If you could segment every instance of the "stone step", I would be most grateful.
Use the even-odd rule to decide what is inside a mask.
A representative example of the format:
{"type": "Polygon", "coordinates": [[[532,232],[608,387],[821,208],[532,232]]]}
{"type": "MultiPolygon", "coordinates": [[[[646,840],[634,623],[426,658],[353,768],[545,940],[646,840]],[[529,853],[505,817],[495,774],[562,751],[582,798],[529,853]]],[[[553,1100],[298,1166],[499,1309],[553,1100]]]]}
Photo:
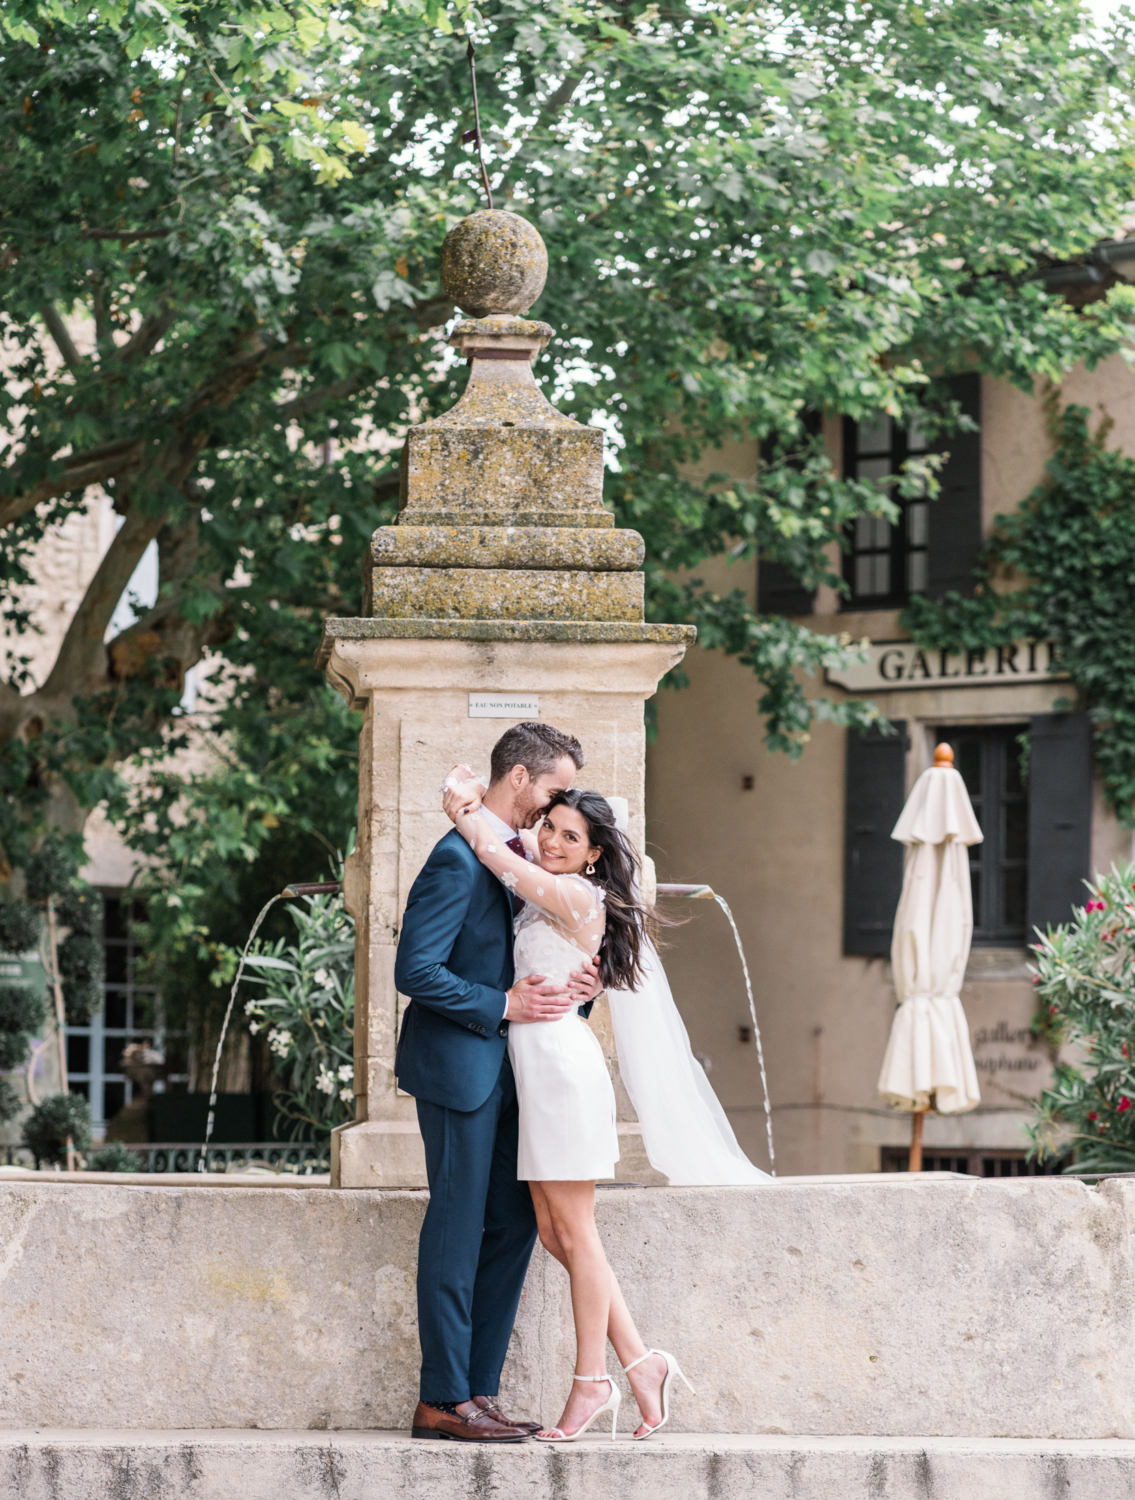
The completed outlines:
{"type": "Polygon", "coordinates": [[[506,1448],[417,1441],[400,1432],[57,1430],[0,1430],[0,1500],[839,1500],[1089,1500],[1127,1500],[1135,1490],[1135,1440],[1101,1439],[916,1438],[661,1434],[644,1443],[598,1438],[556,1448],[530,1442],[506,1448]]]}

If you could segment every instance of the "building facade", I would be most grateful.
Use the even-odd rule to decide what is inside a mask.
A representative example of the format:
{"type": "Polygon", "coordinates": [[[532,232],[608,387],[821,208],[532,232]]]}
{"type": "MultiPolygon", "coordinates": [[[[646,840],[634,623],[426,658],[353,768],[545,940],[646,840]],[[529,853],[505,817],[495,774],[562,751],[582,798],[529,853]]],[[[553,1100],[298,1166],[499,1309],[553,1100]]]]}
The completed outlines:
{"type": "MultiPolygon", "coordinates": [[[[905,1167],[911,1117],[887,1109],[875,1087],[896,1003],[889,962],[891,928],[902,880],[902,849],[889,836],[908,792],[942,740],[952,744],[986,838],[970,852],[976,927],[963,998],[982,1092],[981,1108],[957,1117],[928,1117],[925,1164],[998,1175],[1023,1171],[1033,1101],[1051,1078],[1053,1057],[1029,1032],[1035,1009],[1026,945],[1033,927],[1067,919],[1090,873],[1130,859],[1133,841],[1105,806],[1092,765],[1089,726],[1069,682],[1053,675],[1043,643],[959,656],[917,651],[898,622],[910,594],[971,588],[973,564],[996,515],[1014,510],[1042,478],[1051,447],[1041,398],[972,373],[956,377],[954,394],[979,428],[951,439],[939,500],[906,502],[898,525],[861,518],[843,562],[848,598],[826,588],[809,597],[779,568],[724,562],[698,571],[715,589],[743,588],[762,611],[788,614],[815,630],[870,639],[869,662],[807,690],[873,699],[897,732],[867,737],[819,722],[800,761],[765,751],[753,674],[721,653],[691,650],[685,661],[690,687],[659,694],[658,738],[648,757],[648,828],[661,881],[709,883],[729,900],[747,949],[769,1075],[778,1170],[782,1173],[866,1172],[905,1167]]],[[[710,904],[670,901],[665,912],[686,922],[668,933],[667,965],[693,1041],[747,1151],[767,1166],[761,1087],[741,971],[722,913],[710,904]]],[[[827,421],[824,432],[833,460],[848,475],[877,479],[929,446],[921,434],[882,417],[873,422],[827,421]]],[[[1135,453],[1135,374],[1119,358],[1067,377],[1061,396],[1115,422],[1108,442],[1135,453]]],[[[757,452],[739,446],[705,460],[705,467],[752,476],[757,452]]]]}

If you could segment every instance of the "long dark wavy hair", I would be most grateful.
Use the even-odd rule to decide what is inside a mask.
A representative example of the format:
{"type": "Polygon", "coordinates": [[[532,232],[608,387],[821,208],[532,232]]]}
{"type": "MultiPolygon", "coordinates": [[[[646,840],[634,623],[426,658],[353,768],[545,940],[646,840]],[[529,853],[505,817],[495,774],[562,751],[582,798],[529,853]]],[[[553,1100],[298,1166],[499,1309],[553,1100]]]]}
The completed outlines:
{"type": "Polygon", "coordinates": [[[642,946],[648,923],[648,916],[636,889],[637,860],[627,840],[616,826],[613,812],[605,797],[595,791],[569,789],[556,793],[545,812],[562,805],[576,811],[585,819],[590,846],[600,849],[593,878],[605,891],[606,920],[605,933],[599,952],[601,980],[605,987],[634,990],[642,976],[642,946]]]}

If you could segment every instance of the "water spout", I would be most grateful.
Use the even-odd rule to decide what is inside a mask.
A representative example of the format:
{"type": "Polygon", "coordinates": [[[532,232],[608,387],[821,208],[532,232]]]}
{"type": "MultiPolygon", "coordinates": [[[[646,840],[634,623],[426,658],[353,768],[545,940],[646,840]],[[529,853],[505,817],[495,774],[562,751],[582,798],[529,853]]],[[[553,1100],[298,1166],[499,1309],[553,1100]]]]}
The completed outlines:
{"type": "Polygon", "coordinates": [[[272,897],[260,911],[249,934],[236,972],[217,1045],[213,1068],[207,1124],[197,1170],[203,1174],[206,1170],[207,1152],[214,1126],[217,1095],[217,1087],[222,1051],[236,996],[250,948],[261,925],[268,912],[277,901],[286,898],[287,888],[284,892],[272,897]]]}
{"type": "Polygon", "coordinates": [[[751,979],[740,935],[734,917],[726,900],[705,884],[658,884],[657,891],[658,896],[678,896],[693,899],[713,899],[724,913],[731,927],[742,967],[752,1024],[762,1086],[771,1176],[776,1176],[771,1114],[771,1106],[760,1029],[757,1019],[751,979]]]}

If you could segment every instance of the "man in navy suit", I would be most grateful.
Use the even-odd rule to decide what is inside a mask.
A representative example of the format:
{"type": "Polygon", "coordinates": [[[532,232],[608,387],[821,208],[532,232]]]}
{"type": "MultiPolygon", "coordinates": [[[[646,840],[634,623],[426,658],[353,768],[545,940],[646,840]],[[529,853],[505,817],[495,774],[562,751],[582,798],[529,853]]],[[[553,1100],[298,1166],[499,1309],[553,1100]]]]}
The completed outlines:
{"type": "MultiPolygon", "coordinates": [[[[414,1437],[497,1442],[522,1441],[539,1424],[507,1420],[496,1404],[499,1379],[537,1230],[528,1184],[517,1180],[518,1104],[507,1048],[509,1025],[557,1020],[571,1007],[598,993],[597,965],[583,970],[567,989],[533,975],[514,983],[512,919],[517,909],[509,890],[477,860],[466,842],[452,829],[435,847],[410,891],[394,967],[397,990],[409,998],[396,1053],[395,1070],[400,1087],[414,1096],[425,1149],[430,1198],[420,1236],[417,1293],[422,1361],[420,1399],[413,1420],[414,1437]]],[[[517,830],[533,826],[556,793],[568,787],[585,760],[577,739],[548,725],[534,722],[514,725],[495,745],[481,813],[517,853],[525,853],[517,830]]]]}

